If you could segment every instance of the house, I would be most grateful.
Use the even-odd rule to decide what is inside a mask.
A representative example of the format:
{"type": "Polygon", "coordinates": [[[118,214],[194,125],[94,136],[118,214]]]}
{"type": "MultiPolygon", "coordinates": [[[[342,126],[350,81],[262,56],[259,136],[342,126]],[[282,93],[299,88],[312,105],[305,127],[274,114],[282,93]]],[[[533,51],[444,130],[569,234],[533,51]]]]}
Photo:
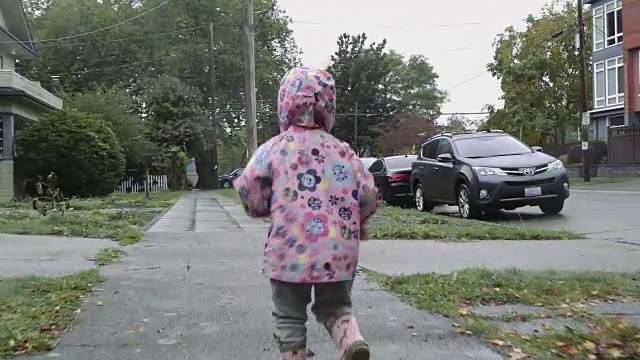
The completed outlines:
{"type": "Polygon", "coordinates": [[[0,201],[5,201],[22,194],[24,181],[14,167],[14,137],[29,121],[36,121],[43,113],[62,109],[62,100],[41,87],[39,83],[30,80],[14,72],[16,60],[28,60],[33,59],[37,56],[24,9],[22,0],[0,0],[0,149],[0,201]]]}
{"type": "Polygon", "coordinates": [[[640,3],[636,0],[586,0],[591,8],[593,23],[593,37],[592,41],[593,49],[591,59],[593,67],[593,108],[590,112],[592,128],[591,138],[606,141],[608,136],[608,127],[633,124],[640,124],[640,102],[638,97],[640,82],[638,55],[640,47],[640,3]]]}

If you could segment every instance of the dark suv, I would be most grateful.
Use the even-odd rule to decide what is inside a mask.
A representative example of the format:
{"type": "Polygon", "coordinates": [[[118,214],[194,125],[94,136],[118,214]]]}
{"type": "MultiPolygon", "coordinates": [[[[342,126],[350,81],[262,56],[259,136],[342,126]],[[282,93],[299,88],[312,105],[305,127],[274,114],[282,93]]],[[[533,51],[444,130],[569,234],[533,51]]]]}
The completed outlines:
{"type": "Polygon", "coordinates": [[[229,188],[233,187],[233,181],[243,173],[241,172],[245,169],[244,168],[240,168],[235,170],[228,174],[226,174],[219,176],[219,183],[222,188],[229,188]]]}
{"type": "Polygon", "coordinates": [[[498,130],[485,130],[473,133],[447,133],[432,137],[422,145],[417,159],[412,165],[411,183],[417,209],[421,211],[431,211],[435,205],[442,204],[458,206],[461,218],[477,218],[485,209],[502,209],[511,210],[525,206],[538,206],[546,214],[557,214],[562,211],[565,199],[569,197],[569,184],[567,172],[560,160],[543,153],[541,148],[535,147],[531,148],[515,138],[498,130]]]}

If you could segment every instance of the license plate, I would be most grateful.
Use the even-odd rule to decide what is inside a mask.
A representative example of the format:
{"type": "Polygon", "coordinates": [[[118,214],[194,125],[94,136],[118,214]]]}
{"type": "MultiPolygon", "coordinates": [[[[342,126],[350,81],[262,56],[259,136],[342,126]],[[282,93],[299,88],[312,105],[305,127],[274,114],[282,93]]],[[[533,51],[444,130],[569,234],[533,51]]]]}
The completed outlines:
{"type": "Polygon", "coordinates": [[[532,187],[530,188],[525,188],[524,195],[525,193],[525,197],[530,197],[541,196],[542,194],[541,187],[532,187]]]}

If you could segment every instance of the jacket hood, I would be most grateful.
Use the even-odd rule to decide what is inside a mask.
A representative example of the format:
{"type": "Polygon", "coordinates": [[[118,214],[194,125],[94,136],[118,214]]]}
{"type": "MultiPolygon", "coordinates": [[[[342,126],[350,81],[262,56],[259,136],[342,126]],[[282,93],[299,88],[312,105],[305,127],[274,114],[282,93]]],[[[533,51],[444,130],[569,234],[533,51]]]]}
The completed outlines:
{"type": "Polygon", "coordinates": [[[335,82],[333,77],[325,71],[303,67],[296,67],[287,72],[281,81],[278,100],[278,112],[279,124],[281,132],[288,130],[291,126],[297,126],[302,128],[331,130],[335,121],[335,82]]]}

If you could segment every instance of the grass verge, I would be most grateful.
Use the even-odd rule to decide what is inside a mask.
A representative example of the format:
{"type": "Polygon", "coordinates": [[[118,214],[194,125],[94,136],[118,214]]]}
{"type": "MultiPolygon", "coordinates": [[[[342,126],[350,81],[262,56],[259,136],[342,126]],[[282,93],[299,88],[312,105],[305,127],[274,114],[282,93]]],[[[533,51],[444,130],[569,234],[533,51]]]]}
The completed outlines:
{"type": "Polygon", "coordinates": [[[56,278],[32,277],[5,279],[0,279],[0,357],[41,352],[51,350],[55,344],[57,337],[72,325],[82,301],[82,297],[92,291],[92,287],[103,280],[97,270],[93,269],[67,276],[56,278]]]}
{"type": "MultiPolygon", "coordinates": [[[[429,213],[421,213],[414,209],[406,209],[382,205],[369,223],[369,234],[371,239],[422,239],[456,241],[483,240],[548,240],[581,239],[583,235],[563,230],[550,230],[531,227],[497,224],[483,221],[471,220],[465,220],[444,215],[429,213]]],[[[237,192],[233,189],[218,190],[219,194],[235,200],[239,200],[237,192]]]]}
{"type": "Polygon", "coordinates": [[[597,177],[592,179],[588,182],[584,182],[582,178],[570,178],[571,188],[579,189],[586,188],[593,185],[623,183],[636,180],[640,180],[640,178],[603,178],[597,177]]]}
{"type": "MultiPolygon", "coordinates": [[[[454,324],[458,333],[468,335],[477,334],[514,359],[640,359],[640,327],[621,317],[608,317],[590,313],[585,305],[603,301],[610,302],[636,300],[640,297],[640,273],[576,272],[542,271],[538,272],[511,269],[499,271],[480,269],[467,269],[451,274],[423,274],[407,276],[388,276],[370,272],[370,278],[377,281],[386,289],[396,293],[404,300],[421,309],[456,319],[462,325],[454,324]],[[549,328],[542,333],[525,334],[503,329],[494,321],[486,317],[473,314],[469,306],[498,306],[506,304],[530,305],[548,310],[551,315],[539,315],[543,318],[559,316],[566,318],[577,316],[586,322],[584,328],[549,328]]],[[[529,321],[528,317],[521,316],[511,321],[529,321]]]]}
{"type": "Polygon", "coordinates": [[[125,256],[126,256],[126,252],[124,250],[117,248],[103,248],[98,251],[95,256],[92,260],[99,266],[104,266],[116,261],[125,256]]]}
{"type": "Polygon", "coordinates": [[[576,239],[585,238],[580,234],[562,230],[550,230],[524,226],[497,224],[484,221],[459,219],[454,217],[429,213],[422,213],[412,209],[405,209],[383,205],[369,223],[369,232],[372,239],[429,239],[453,241],[484,240],[551,240],[576,239]]]}
{"type": "Polygon", "coordinates": [[[157,216],[163,209],[172,206],[185,192],[160,192],[151,194],[151,199],[146,199],[144,194],[126,194],[95,198],[71,200],[71,209],[63,214],[52,212],[45,217],[32,210],[30,202],[24,201],[4,204],[0,210],[0,232],[5,233],[29,235],[46,235],[73,236],[112,239],[118,241],[120,245],[130,245],[140,240],[143,235],[142,228],[157,216]]]}

